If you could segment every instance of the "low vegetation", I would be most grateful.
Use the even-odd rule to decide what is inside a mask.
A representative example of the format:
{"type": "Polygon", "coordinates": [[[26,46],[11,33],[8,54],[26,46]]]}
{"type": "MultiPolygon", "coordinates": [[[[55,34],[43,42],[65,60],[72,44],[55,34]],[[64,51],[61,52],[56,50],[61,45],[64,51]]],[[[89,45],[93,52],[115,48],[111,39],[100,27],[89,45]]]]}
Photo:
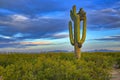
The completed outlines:
{"type": "Polygon", "coordinates": [[[118,65],[120,69],[120,53],[103,53],[97,52],[95,53],[82,53],[82,56],[80,60],[79,60],[75,58],[73,53],[58,53],[36,54],[17,54],[19,53],[0,54],[0,78],[3,80],[110,80],[111,77],[110,72],[112,69],[113,65],[118,65]]]}

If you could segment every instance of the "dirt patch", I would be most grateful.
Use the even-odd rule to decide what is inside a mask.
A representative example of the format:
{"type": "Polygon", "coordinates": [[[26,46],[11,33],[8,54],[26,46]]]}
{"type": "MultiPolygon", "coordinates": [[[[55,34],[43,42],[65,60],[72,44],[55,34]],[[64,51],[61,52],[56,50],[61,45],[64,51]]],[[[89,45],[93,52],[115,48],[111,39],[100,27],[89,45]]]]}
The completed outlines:
{"type": "Polygon", "coordinates": [[[0,80],[3,80],[2,77],[3,76],[0,76],[0,80]]]}
{"type": "Polygon", "coordinates": [[[111,75],[112,73],[112,77],[111,80],[120,80],[120,69],[113,69],[111,75]]]}

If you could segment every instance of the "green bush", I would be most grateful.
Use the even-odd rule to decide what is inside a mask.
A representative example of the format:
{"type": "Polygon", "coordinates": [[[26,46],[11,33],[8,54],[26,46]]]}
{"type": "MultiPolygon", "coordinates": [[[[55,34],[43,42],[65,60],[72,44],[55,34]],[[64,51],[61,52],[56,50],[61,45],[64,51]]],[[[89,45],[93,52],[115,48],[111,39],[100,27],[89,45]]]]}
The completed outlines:
{"type": "Polygon", "coordinates": [[[110,80],[111,75],[110,74],[110,70],[111,70],[114,63],[114,59],[119,65],[120,57],[119,59],[120,55],[114,53],[115,54],[110,53],[83,53],[82,55],[82,59],[78,60],[74,58],[74,54],[70,53],[56,53],[58,54],[52,53],[48,53],[50,54],[0,54],[3,56],[0,56],[2,60],[0,60],[2,63],[0,67],[0,76],[1,76],[3,80],[110,80]],[[9,62],[3,62],[6,61],[5,55],[6,57],[7,55],[9,62]],[[116,56],[115,55],[117,55],[117,60],[116,58],[115,60],[116,56]]]}
{"type": "Polygon", "coordinates": [[[118,67],[119,69],[120,67],[120,57],[116,59],[116,64],[118,67]]]}

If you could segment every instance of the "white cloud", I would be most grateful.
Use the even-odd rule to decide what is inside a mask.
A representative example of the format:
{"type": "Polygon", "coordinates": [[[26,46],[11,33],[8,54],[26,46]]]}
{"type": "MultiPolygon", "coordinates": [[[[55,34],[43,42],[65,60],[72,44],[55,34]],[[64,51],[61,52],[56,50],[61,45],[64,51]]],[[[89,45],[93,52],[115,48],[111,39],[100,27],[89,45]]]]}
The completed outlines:
{"type": "Polygon", "coordinates": [[[105,12],[108,13],[113,12],[114,13],[118,11],[112,8],[105,8],[107,9],[102,9],[101,12],[105,12]]]}
{"type": "Polygon", "coordinates": [[[11,17],[13,20],[14,21],[25,21],[29,19],[29,18],[23,15],[17,14],[13,15],[11,15],[11,17]]]}
{"type": "Polygon", "coordinates": [[[69,36],[69,34],[64,32],[59,33],[55,34],[52,36],[55,37],[65,38],[69,36]]]}
{"type": "Polygon", "coordinates": [[[2,35],[0,35],[1,38],[10,39],[13,37],[2,35]]]}

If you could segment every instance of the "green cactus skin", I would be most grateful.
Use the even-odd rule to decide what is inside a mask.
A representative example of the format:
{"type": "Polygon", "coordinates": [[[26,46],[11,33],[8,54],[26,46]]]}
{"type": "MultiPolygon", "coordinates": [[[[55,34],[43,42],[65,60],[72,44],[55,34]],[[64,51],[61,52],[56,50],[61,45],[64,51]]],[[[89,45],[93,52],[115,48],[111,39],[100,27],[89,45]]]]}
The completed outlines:
{"type": "Polygon", "coordinates": [[[75,55],[78,60],[81,56],[81,49],[82,45],[84,42],[86,38],[86,14],[81,7],[80,11],[77,13],[76,12],[76,6],[74,5],[72,9],[71,11],[70,9],[70,15],[72,20],[71,22],[70,20],[69,23],[69,35],[71,44],[74,46],[75,54],[75,55]],[[83,21],[83,26],[82,37],[80,37],[80,22],[83,21]],[[74,34],[72,31],[72,22],[73,20],[74,26],[74,34]]]}

